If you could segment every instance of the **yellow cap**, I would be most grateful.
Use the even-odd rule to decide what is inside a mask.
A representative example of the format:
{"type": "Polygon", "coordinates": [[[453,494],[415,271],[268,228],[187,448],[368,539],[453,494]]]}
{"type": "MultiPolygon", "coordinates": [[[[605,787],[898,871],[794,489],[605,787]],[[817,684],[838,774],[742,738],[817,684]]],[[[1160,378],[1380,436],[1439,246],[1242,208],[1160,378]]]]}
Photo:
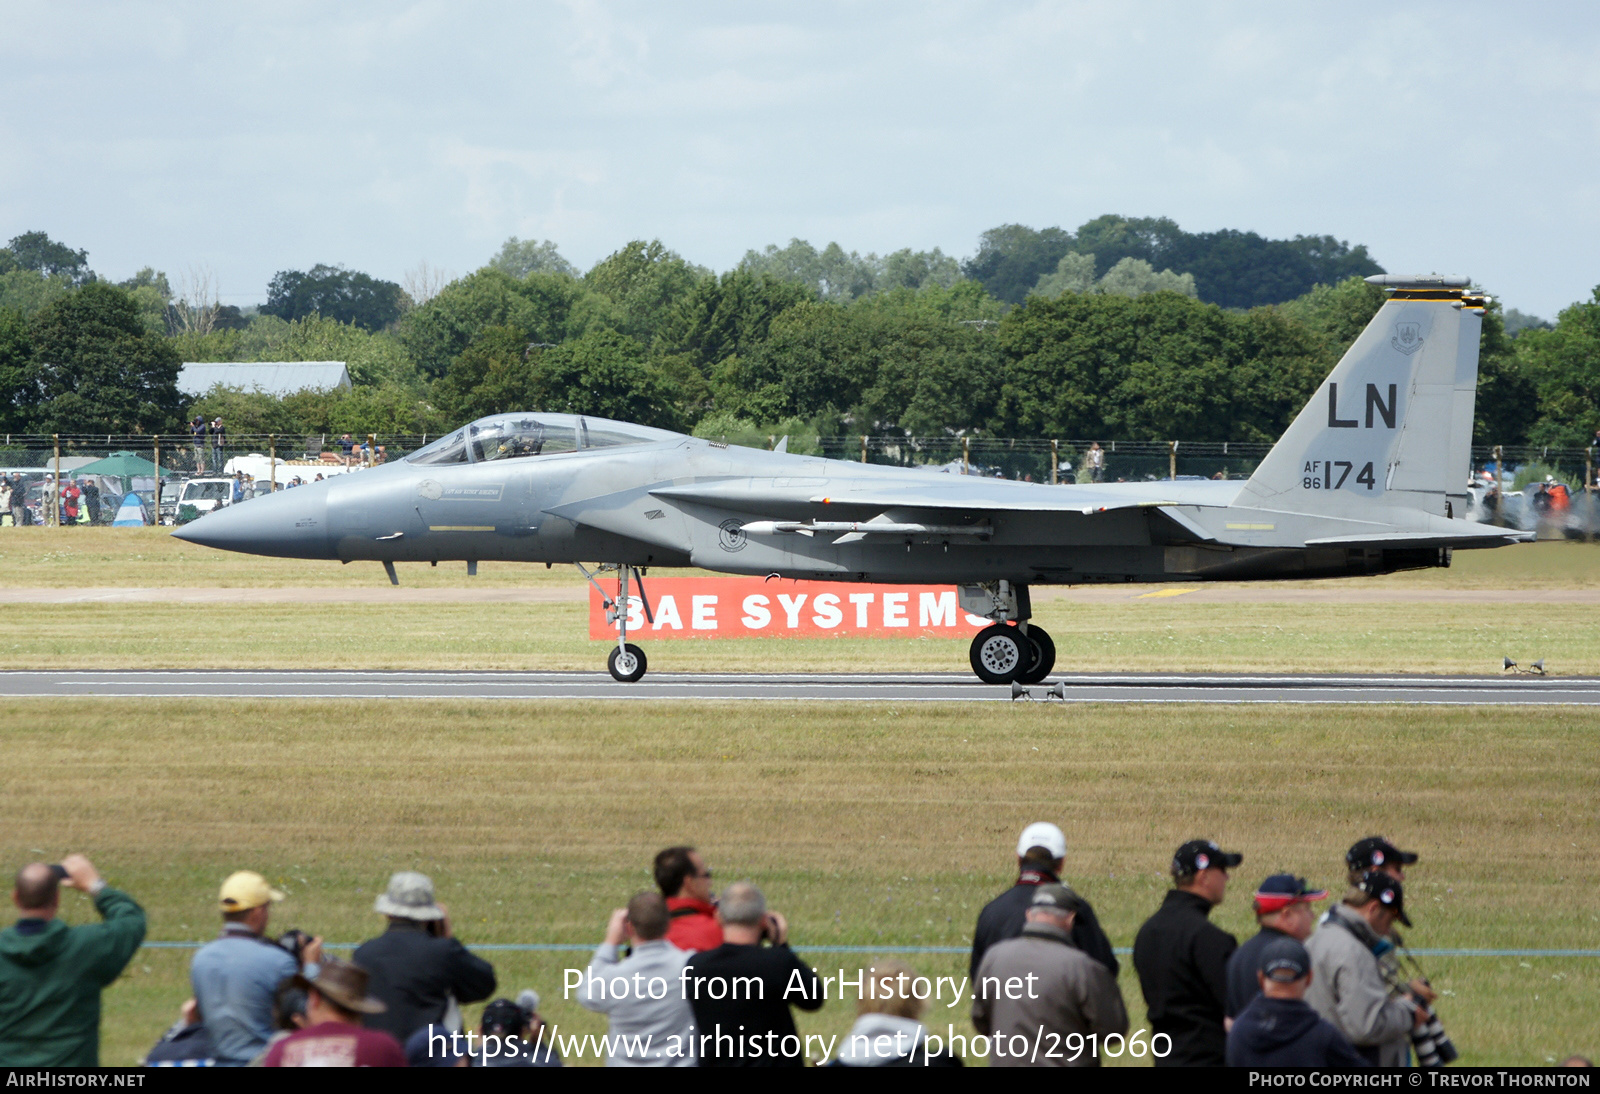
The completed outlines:
{"type": "Polygon", "coordinates": [[[286,894],[271,887],[263,876],[251,871],[239,871],[229,876],[223,884],[219,896],[220,909],[226,913],[244,911],[269,903],[283,900],[286,894]]]}

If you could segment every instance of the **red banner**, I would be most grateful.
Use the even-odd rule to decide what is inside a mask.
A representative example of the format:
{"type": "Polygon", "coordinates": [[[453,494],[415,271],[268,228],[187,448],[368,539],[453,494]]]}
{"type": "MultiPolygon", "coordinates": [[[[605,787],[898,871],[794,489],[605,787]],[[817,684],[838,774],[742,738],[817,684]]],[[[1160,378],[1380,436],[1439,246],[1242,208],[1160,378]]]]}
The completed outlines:
{"type": "MultiPolygon", "coordinates": [[[[962,612],[954,586],[862,584],[775,579],[706,577],[647,579],[645,585],[651,615],[648,619],[636,585],[630,588],[628,634],[643,639],[669,638],[806,637],[968,637],[991,621],[962,612]]],[[[618,624],[608,623],[600,594],[590,587],[590,637],[597,639],[615,639],[618,624]]],[[[617,594],[615,579],[602,584],[610,597],[617,594]]]]}

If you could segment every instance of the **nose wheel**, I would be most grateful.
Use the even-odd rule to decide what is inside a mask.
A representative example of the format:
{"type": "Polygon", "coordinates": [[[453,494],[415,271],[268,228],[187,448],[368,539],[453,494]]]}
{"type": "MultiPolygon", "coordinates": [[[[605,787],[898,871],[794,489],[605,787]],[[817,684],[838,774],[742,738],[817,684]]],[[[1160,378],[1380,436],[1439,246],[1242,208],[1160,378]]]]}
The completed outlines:
{"type": "Polygon", "coordinates": [[[625,642],[621,647],[611,649],[606,667],[616,681],[627,683],[635,682],[644,676],[647,668],[647,659],[643,650],[638,646],[625,642]]]}

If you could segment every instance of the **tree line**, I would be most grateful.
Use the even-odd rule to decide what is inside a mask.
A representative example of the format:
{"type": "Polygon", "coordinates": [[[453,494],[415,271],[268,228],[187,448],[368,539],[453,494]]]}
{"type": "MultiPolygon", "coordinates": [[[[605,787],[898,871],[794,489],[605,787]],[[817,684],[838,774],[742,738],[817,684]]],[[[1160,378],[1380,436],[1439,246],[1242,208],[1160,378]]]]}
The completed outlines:
{"type": "MultiPolygon", "coordinates": [[[[1072,232],[1007,225],[985,233],[971,260],[906,249],[881,258],[798,241],[749,252],[735,269],[715,274],[655,242],[634,241],[581,273],[548,241],[509,240],[482,269],[422,293],[332,264],[279,272],[253,315],[220,305],[203,290],[174,293],[165,274],[147,269],[116,285],[96,277],[82,252],[31,231],[0,250],[0,422],[7,432],[172,432],[190,412],[223,417],[233,432],[437,433],[484,414],[513,410],[574,411],[715,436],[777,432],[1090,437],[1133,440],[1274,441],[1383,301],[1360,277],[1378,269],[1364,249],[1319,236],[1272,242],[1249,233],[1186,234],[1170,221],[1101,217],[1072,232]],[[276,397],[219,388],[191,403],[175,389],[181,361],[345,360],[354,390],[276,397]]],[[[1568,307],[1554,324],[1492,310],[1483,325],[1477,443],[1584,444],[1600,422],[1600,288],[1593,300],[1568,307]]]]}

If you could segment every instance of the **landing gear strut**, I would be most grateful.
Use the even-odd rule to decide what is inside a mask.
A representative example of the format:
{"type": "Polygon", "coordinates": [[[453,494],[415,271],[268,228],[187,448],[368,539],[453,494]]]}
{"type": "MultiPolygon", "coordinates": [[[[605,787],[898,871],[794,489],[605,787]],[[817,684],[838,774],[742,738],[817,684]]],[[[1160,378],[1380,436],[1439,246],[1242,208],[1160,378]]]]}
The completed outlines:
{"type": "Polygon", "coordinates": [[[587,569],[578,563],[578,569],[596,590],[600,592],[608,623],[616,623],[618,627],[618,643],[608,656],[607,669],[617,682],[634,683],[644,676],[647,668],[647,659],[643,649],[627,641],[627,625],[629,610],[629,590],[630,578],[637,583],[641,602],[646,619],[653,623],[653,615],[644,589],[642,569],[623,564],[605,564],[597,567],[597,574],[616,569],[618,573],[618,594],[615,600],[607,596],[587,569]]]}
{"type": "Polygon", "coordinates": [[[979,632],[972,641],[969,658],[974,673],[986,684],[1006,685],[1016,682],[1031,684],[1042,682],[1054,667],[1056,652],[1053,640],[1043,628],[1030,624],[1031,608],[1027,586],[1013,586],[1009,581],[1000,581],[992,585],[964,586],[960,590],[963,610],[995,620],[994,624],[979,632]]]}

